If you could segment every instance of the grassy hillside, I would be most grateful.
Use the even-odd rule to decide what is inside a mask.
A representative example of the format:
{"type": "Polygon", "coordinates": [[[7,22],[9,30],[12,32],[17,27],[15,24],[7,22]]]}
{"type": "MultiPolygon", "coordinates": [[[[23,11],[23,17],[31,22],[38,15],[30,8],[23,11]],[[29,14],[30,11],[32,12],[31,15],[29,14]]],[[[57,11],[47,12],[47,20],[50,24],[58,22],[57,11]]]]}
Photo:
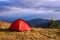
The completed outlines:
{"type": "Polygon", "coordinates": [[[5,22],[0,21],[0,28],[6,29],[7,28],[11,25],[11,23],[5,22]]]}
{"type": "Polygon", "coordinates": [[[0,22],[0,40],[60,40],[60,29],[52,29],[48,28],[50,29],[46,28],[45,29],[43,28],[32,28],[32,31],[25,31],[23,32],[11,31],[7,29],[9,28],[11,24],[6,22],[0,22]]]}

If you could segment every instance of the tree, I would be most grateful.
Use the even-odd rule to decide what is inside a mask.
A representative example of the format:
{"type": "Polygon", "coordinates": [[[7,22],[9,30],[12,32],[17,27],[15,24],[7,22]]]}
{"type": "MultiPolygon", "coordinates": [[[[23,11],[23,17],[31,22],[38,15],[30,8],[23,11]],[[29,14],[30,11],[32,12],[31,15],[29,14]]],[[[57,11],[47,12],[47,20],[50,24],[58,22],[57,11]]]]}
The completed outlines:
{"type": "Polygon", "coordinates": [[[60,28],[60,24],[58,23],[57,22],[55,28],[60,28]]]}
{"type": "Polygon", "coordinates": [[[56,22],[54,20],[50,20],[48,23],[48,28],[52,28],[56,26],[56,22]]]}

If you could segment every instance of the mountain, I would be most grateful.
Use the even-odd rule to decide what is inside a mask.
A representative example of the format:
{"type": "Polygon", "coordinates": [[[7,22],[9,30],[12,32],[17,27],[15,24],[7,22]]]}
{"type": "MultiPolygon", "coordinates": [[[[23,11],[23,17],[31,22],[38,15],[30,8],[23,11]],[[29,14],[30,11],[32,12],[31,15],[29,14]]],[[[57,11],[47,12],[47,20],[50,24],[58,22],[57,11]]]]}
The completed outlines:
{"type": "Polygon", "coordinates": [[[56,20],[56,23],[60,25],[60,20],[56,20]]]}
{"type": "Polygon", "coordinates": [[[0,16],[0,21],[13,22],[14,20],[16,20],[16,19],[22,19],[28,21],[28,20],[37,19],[37,18],[48,19],[49,21],[50,19],[54,19],[54,20],[60,20],[59,16],[60,16],[60,14],[50,14],[50,13],[49,14],[13,13],[12,14],[9,14],[9,13],[3,16],[0,16]],[[57,16],[56,16],[57,15],[57,16]],[[58,15],[59,15],[59,16],[58,15]]]}
{"type": "Polygon", "coordinates": [[[38,18],[39,19],[35,19],[29,20],[27,21],[29,25],[31,25],[33,27],[38,27],[36,28],[40,27],[44,27],[43,28],[47,27],[47,23],[50,21],[46,19],[42,19],[38,18]]]}
{"type": "MultiPolygon", "coordinates": [[[[46,19],[42,19],[38,18],[39,19],[34,19],[27,21],[30,26],[32,27],[41,28],[39,27],[45,28],[49,27],[47,25],[50,20],[46,19]]],[[[60,20],[54,20],[56,23],[56,25],[60,25],[60,20]]]]}
{"type": "Polygon", "coordinates": [[[6,14],[6,16],[0,16],[0,21],[13,22],[14,20],[16,20],[16,19],[22,19],[28,21],[28,20],[32,20],[33,19],[43,18],[44,19],[43,17],[45,16],[40,14],[23,14],[24,13],[20,14],[20,13],[16,13],[16,14],[10,14],[10,15],[8,15],[6,14]],[[43,16],[43,17],[42,16],[43,16]]]}
{"type": "MultiPolygon", "coordinates": [[[[25,22],[26,20],[28,24],[33,27],[47,27],[47,23],[50,21],[46,19],[36,18],[37,19],[25,20],[25,22]]],[[[4,17],[0,17],[0,21],[9,22],[11,23],[17,19],[19,18],[16,17],[11,17],[13,18],[8,17],[2,18],[4,17]]]]}

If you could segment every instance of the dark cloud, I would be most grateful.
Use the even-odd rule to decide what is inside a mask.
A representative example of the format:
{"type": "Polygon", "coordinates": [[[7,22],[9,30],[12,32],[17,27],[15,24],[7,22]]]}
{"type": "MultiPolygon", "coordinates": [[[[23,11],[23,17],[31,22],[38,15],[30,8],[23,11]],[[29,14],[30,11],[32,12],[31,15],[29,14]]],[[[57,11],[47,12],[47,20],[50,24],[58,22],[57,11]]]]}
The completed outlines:
{"type": "Polygon", "coordinates": [[[41,10],[45,10],[46,12],[46,9],[48,13],[48,10],[59,11],[60,11],[60,1],[58,0],[32,0],[34,1],[30,0],[9,0],[8,2],[6,1],[0,1],[0,11],[10,11],[12,7],[16,7],[16,9],[19,8],[27,9],[31,10],[29,9],[41,10]],[[6,7],[11,6],[8,8],[6,7]]]}
{"type": "MultiPolygon", "coordinates": [[[[10,16],[12,15],[13,16],[18,14],[20,17],[20,14],[22,14],[26,15],[27,13],[27,15],[31,14],[35,15],[33,14],[38,14],[39,16],[37,17],[40,17],[39,13],[40,14],[44,14],[40,16],[42,17],[40,18],[45,18],[43,17],[49,18],[47,19],[54,17],[52,18],[56,18],[60,19],[57,17],[60,17],[60,0],[9,0],[7,1],[0,1],[0,16],[3,15],[7,15],[5,16],[9,15],[7,16],[11,15],[10,16]]],[[[22,16],[23,16],[24,15],[22,15],[22,16]]]]}
{"type": "Polygon", "coordinates": [[[32,0],[34,1],[30,0],[9,0],[9,2],[0,2],[0,7],[3,6],[13,6],[23,8],[31,8],[40,9],[42,7],[47,9],[51,9],[60,8],[60,1],[58,0],[32,0]]]}

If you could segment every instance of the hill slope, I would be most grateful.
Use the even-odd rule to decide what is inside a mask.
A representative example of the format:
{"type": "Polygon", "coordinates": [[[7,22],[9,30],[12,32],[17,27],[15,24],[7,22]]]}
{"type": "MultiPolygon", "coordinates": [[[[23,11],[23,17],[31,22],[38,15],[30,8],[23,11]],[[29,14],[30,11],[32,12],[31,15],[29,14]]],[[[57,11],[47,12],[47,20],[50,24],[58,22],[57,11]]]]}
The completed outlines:
{"type": "Polygon", "coordinates": [[[10,25],[10,23],[7,23],[7,22],[0,22],[0,24],[2,24],[0,25],[0,40],[60,40],[60,29],[51,29],[49,28],[48,30],[47,28],[44,29],[44,28],[32,28],[32,31],[24,31],[24,32],[11,31],[5,28],[9,28],[10,25]],[[1,26],[1,25],[3,25],[1,26]]]}
{"type": "Polygon", "coordinates": [[[42,19],[38,18],[36,19],[34,19],[27,21],[32,27],[35,26],[33,27],[40,28],[38,27],[46,28],[47,27],[47,23],[50,21],[46,19],[42,19]]]}
{"type": "Polygon", "coordinates": [[[0,28],[4,28],[2,29],[8,28],[11,24],[12,23],[4,22],[0,21],[0,28]]]}

